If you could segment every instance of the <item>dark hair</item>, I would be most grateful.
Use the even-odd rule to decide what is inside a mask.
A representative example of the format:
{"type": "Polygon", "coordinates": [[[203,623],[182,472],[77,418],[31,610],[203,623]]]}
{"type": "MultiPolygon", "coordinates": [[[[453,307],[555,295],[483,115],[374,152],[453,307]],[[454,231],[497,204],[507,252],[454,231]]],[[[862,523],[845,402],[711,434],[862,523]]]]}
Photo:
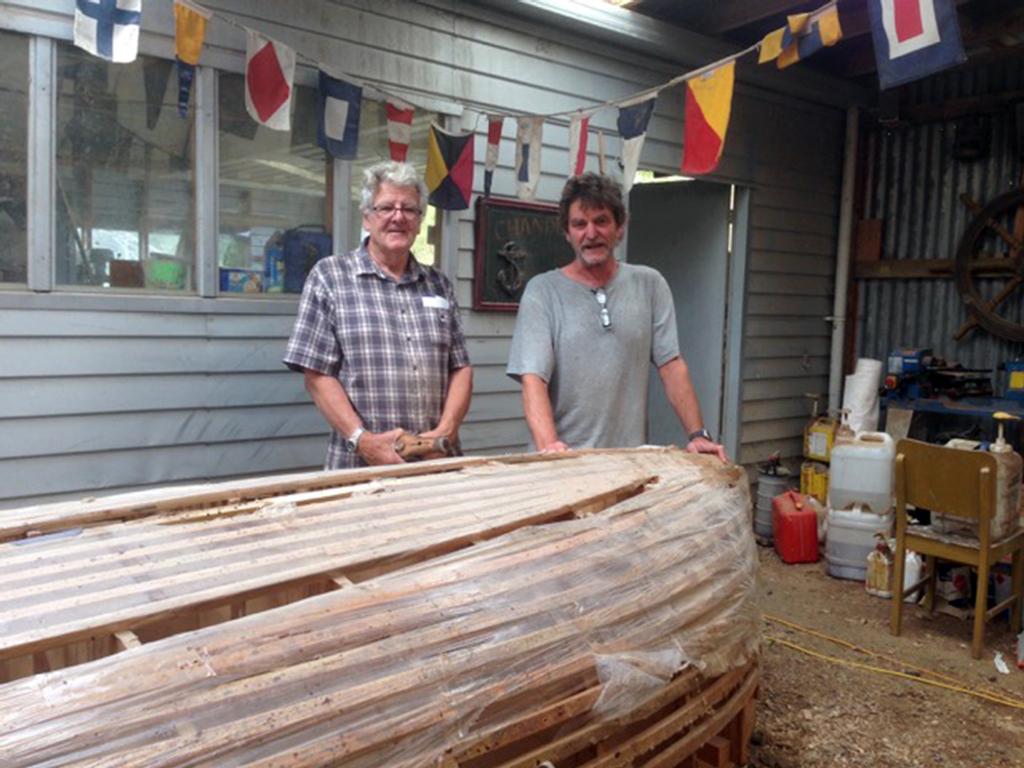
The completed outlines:
{"type": "Polygon", "coordinates": [[[604,207],[610,210],[614,217],[617,226],[621,226],[625,223],[626,213],[619,184],[608,176],[590,172],[570,177],[564,186],[559,204],[559,224],[563,231],[568,231],[568,220],[569,210],[573,202],[579,201],[583,208],[590,209],[604,207]]]}

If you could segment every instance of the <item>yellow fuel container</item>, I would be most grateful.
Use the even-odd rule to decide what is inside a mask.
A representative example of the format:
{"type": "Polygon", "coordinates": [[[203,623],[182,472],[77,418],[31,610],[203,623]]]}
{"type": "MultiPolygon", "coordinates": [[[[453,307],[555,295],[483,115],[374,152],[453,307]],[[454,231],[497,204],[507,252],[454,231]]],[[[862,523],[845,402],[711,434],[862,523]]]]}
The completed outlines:
{"type": "Polygon", "coordinates": [[[800,483],[800,493],[814,498],[822,504],[826,504],[828,489],[828,481],[829,473],[828,466],[822,463],[813,461],[806,461],[801,464],[800,483]]]}
{"type": "Polygon", "coordinates": [[[832,448],[834,444],[839,423],[835,418],[828,416],[821,416],[815,418],[804,427],[804,448],[803,453],[805,458],[813,461],[829,463],[832,448]]]}

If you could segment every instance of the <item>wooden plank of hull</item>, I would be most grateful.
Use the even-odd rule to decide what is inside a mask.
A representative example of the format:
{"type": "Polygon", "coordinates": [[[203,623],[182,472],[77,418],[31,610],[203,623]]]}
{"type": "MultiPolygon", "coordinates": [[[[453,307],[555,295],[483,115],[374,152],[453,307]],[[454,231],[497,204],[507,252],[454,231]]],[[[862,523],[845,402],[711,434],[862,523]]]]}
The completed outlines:
{"type": "Polygon", "coordinates": [[[215,516],[165,526],[160,518],[123,524],[115,536],[103,528],[85,530],[78,537],[18,545],[1,545],[0,587],[0,658],[7,658],[98,635],[139,628],[186,611],[206,610],[226,602],[236,603],[268,591],[326,582],[337,571],[355,580],[434,557],[525,525],[540,524],[572,515],[578,509],[611,504],[638,491],[654,478],[643,468],[623,467],[611,473],[599,463],[590,472],[552,465],[549,489],[534,473],[510,472],[482,476],[457,497],[461,500],[430,510],[422,498],[423,487],[396,484],[386,490],[389,514],[385,525],[379,517],[380,500],[375,494],[332,501],[298,511],[289,506],[268,507],[241,520],[215,516]],[[514,483],[522,484],[522,496],[515,497],[514,483]]]}
{"type": "MultiPolygon", "coordinates": [[[[517,512],[529,524],[470,547],[409,565],[288,606],[136,648],[77,668],[0,686],[0,750],[13,764],[220,765],[422,765],[428,758],[458,765],[512,764],[554,728],[589,734],[563,753],[586,749],[614,723],[634,723],[675,698],[718,684],[726,703],[743,684],[728,675],[716,684],[684,669],[693,660],[722,671],[749,658],[756,645],[757,619],[753,604],[753,550],[743,473],[653,452],[645,461],[632,454],[620,464],[601,458],[605,472],[586,475],[584,502],[601,492],[622,495],[621,474],[646,484],[656,464],[660,483],[578,520],[562,494],[574,487],[558,474],[557,515],[517,512]],[[666,688],[667,681],[682,665],[684,673],[666,688]]],[[[623,733],[606,760],[624,748],[646,753],[656,741],[646,730],[623,733]]],[[[461,482],[502,482],[501,466],[461,482]]],[[[681,716],[661,731],[666,741],[688,727],[681,716]]],[[[486,509],[477,515],[493,525],[486,509]]]]}
{"type": "MultiPolygon", "coordinates": [[[[394,466],[301,473],[264,478],[148,490],[102,498],[88,497],[79,501],[62,502],[0,512],[0,542],[69,529],[144,518],[163,513],[241,505],[286,495],[323,490],[344,493],[347,489],[383,479],[422,477],[493,465],[500,458],[481,456],[442,459],[394,466]]],[[[616,450],[590,450],[556,454],[528,454],[501,456],[500,461],[504,466],[523,463],[535,466],[550,462],[570,461],[581,455],[617,455],[616,450]]],[[[635,464],[659,465],[658,450],[628,459],[635,464]]]]}

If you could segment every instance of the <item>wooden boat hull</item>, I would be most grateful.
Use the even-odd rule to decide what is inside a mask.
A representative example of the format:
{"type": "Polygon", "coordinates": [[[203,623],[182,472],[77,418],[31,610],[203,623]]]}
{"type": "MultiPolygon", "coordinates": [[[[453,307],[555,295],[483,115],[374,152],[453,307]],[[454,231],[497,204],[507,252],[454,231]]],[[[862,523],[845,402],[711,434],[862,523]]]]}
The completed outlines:
{"type": "Polygon", "coordinates": [[[752,722],[759,626],[753,591],[756,565],[745,474],[675,450],[637,450],[431,463],[402,478],[407,469],[333,473],[333,486],[317,475],[268,499],[208,495],[197,509],[194,491],[169,495],[146,512],[121,499],[85,511],[68,505],[5,517],[13,531],[29,517],[40,530],[59,532],[72,520],[79,534],[0,543],[0,580],[10,608],[0,620],[0,655],[49,663],[70,645],[121,637],[119,653],[0,685],[0,752],[15,765],[387,765],[667,765],[679,764],[702,748],[740,765],[752,722]],[[248,615],[262,595],[318,590],[332,590],[248,615]],[[190,611],[224,619],[211,626],[179,632],[190,611]],[[65,579],[74,597],[51,587],[57,577],[65,579]]]}

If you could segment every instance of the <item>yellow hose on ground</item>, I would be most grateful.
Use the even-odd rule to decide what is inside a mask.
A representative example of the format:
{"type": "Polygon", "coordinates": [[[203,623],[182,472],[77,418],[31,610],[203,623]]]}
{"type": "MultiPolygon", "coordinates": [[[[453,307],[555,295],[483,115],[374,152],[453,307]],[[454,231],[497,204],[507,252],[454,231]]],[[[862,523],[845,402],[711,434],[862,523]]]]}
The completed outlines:
{"type": "Polygon", "coordinates": [[[770,614],[765,614],[765,620],[833,643],[862,654],[873,657],[913,670],[919,674],[915,675],[834,657],[804,647],[780,637],[768,637],[769,640],[807,655],[842,665],[897,677],[973,696],[985,700],[1019,709],[1024,709],[1024,700],[1001,692],[970,687],[953,677],[927,668],[907,663],[903,660],[862,647],[841,639],[770,614]]]}

